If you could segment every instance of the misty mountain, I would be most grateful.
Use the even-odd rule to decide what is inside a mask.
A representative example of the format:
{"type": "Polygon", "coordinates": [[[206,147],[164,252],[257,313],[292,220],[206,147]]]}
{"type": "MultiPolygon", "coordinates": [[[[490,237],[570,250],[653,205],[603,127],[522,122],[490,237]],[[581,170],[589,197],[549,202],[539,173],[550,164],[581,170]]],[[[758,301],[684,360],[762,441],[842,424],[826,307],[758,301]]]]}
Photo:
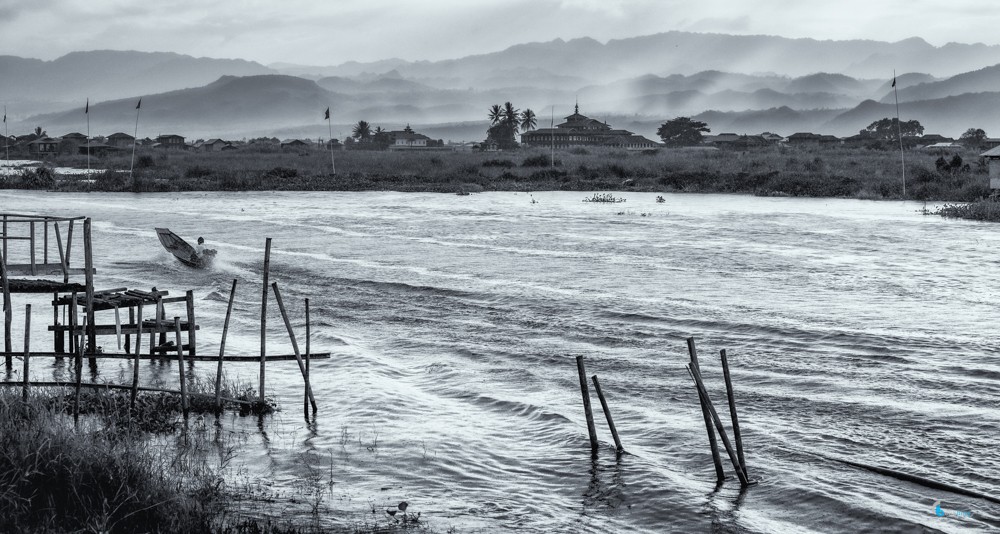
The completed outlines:
{"type": "MultiPolygon", "coordinates": [[[[907,87],[897,87],[900,102],[906,102],[937,99],[968,93],[990,92],[1000,90],[1000,64],[956,75],[943,80],[930,81],[907,87]]],[[[879,100],[884,103],[895,102],[891,87],[887,87],[887,93],[879,100]]]]}
{"type": "Polygon", "coordinates": [[[9,56],[0,56],[0,92],[4,97],[12,116],[26,116],[32,113],[51,111],[53,107],[83,106],[88,96],[92,102],[157,93],[177,89],[203,86],[225,75],[245,76],[275,72],[255,62],[236,59],[197,58],[173,53],[99,50],[101,51],[74,52],[51,61],[46,61],[9,56]]]}
{"type": "MultiPolygon", "coordinates": [[[[537,69],[554,75],[583,78],[594,84],[606,84],[618,79],[646,75],[691,74],[708,70],[741,73],[768,73],[796,77],[822,72],[836,73],[859,78],[889,80],[894,69],[899,72],[925,72],[935,76],[948,76],[994,64],[1000,63],[1000,46],[950,43],[941,47],[934,46],[917,37],[893,43],[868,40],[833,40],[795,39],[759,35],[743,36],[672,31],[653,35],[607,41],[603,44],[590,38],[519,44],[498,52],[468,56],[450,60],[409,62],[396,60],[368,63],[349,62],[324,71],[332,75],[351,76],[364,72],[379,73],[394,69],[408,79],[454,79],[453,88],[476,86],[500,72],[516,69],[537,69]]],[[[813,88],[810,92],[831,92],[829,88],[813,88]]]]}

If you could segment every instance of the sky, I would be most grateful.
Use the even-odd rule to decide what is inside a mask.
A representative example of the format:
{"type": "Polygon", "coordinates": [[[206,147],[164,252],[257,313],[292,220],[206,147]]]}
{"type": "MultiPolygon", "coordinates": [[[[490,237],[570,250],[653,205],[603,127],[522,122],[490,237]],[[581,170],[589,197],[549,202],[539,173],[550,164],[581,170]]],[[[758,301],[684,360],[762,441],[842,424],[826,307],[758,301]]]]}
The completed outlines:
{"type": "Polygon", "coordinates": [[[706,33],[759,34],[826,39],[870,39],[889,42],[919,36],[935,46],[950,42],[1000,44],[1000,3],[978,0],[594,0],[234,0],[223,2],[192,0],[130,1],[124,0],[0,0],[0,54],[51,60],[72,51],[103,49],[175,52],[199,57],[240,58],[267,64],[278,62],[321,66],[395,58],[432,61],[498,51],[515,44],[587,37],[604,41],[676,30],[706,33]]]}

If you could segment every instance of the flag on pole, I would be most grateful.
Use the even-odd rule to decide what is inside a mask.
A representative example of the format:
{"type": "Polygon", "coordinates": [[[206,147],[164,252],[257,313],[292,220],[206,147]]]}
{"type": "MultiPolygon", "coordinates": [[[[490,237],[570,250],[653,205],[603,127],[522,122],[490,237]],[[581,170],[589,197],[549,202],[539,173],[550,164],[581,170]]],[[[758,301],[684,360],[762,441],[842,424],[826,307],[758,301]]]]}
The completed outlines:
{"type": "Polygon", "coordinates": [[[85,109],[85,114],[89,114],[89,98],[87,98],[85,109]]]}
{"type": "Polygon", "coordinates": [[[896,79],[894,76],[891,87],[894,88],[896,87],[896,79]]]}
{"type": "Polygon", "coordinates": [[[325,112],[324,119],[325,120],[329,120],[330,118],[330,108],[328,107],[325,112]]]}
{"type": "Polygon", "coordinates": [[[135,109],[140,109],[141,105],[141,96],[140,98],[135,109]]]}

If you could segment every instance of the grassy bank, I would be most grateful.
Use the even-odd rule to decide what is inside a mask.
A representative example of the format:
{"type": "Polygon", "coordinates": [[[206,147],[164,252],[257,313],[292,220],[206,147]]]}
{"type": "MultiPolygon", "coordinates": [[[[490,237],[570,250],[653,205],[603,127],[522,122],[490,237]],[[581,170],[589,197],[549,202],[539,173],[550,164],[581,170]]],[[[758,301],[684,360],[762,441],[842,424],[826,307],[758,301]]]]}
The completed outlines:
{"type": "MultiPolygon", "coordinates": [[[[376,190],[454,192],[549,190],[687,192],[714,192],[762,195],[888,199],[903,199],[898,152],[842,147],[770,147],[742,152],[674,149],[641,152],[601,149],[577,149],[556,152],[556,166],[550,166],[550,152],[542,150],[485,153],[458,152],[336,151],[336,176],[331,173],[330,153],[319,150],[289,151],[258,151],[246,146],[236,151],[211,153],[147,151],[138,155],[134,182],[128,179],[129,157],[109,157],[94,164],[110,170],[96,176],[93,183],[70,178],[61,180],[29,175],[8,177],[2,186],[10,188],[55,188],[63,190],[134,191],[376,190]]],[[[986,170],[973,149],[959,152],[963,165],[950,165],[956,153],[930,154],[917,151],[906,153],[908,199],[969,202],[989,194],[986,170]]],[[[53,159],[53,165],[86,167],[85,157],[76,156],[53,159]]]]}

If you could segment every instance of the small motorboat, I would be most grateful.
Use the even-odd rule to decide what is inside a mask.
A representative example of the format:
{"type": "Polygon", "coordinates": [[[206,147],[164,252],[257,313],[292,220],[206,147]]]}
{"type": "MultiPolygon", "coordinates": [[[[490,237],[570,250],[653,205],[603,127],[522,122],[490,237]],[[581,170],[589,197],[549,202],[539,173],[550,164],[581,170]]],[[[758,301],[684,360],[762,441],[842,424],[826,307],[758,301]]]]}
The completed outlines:
{"type": "Polygon", "coordinates": [[[174,255],[177,259],[186,265],[197,268],[204,268],[211,264],[216,255],[216,250],[212,249],[206,249],[200,256],[196,251],[194,247],[168,229],[164,228],[155,228],[158,237],[161,243],[167,251],[174,255]]]}

